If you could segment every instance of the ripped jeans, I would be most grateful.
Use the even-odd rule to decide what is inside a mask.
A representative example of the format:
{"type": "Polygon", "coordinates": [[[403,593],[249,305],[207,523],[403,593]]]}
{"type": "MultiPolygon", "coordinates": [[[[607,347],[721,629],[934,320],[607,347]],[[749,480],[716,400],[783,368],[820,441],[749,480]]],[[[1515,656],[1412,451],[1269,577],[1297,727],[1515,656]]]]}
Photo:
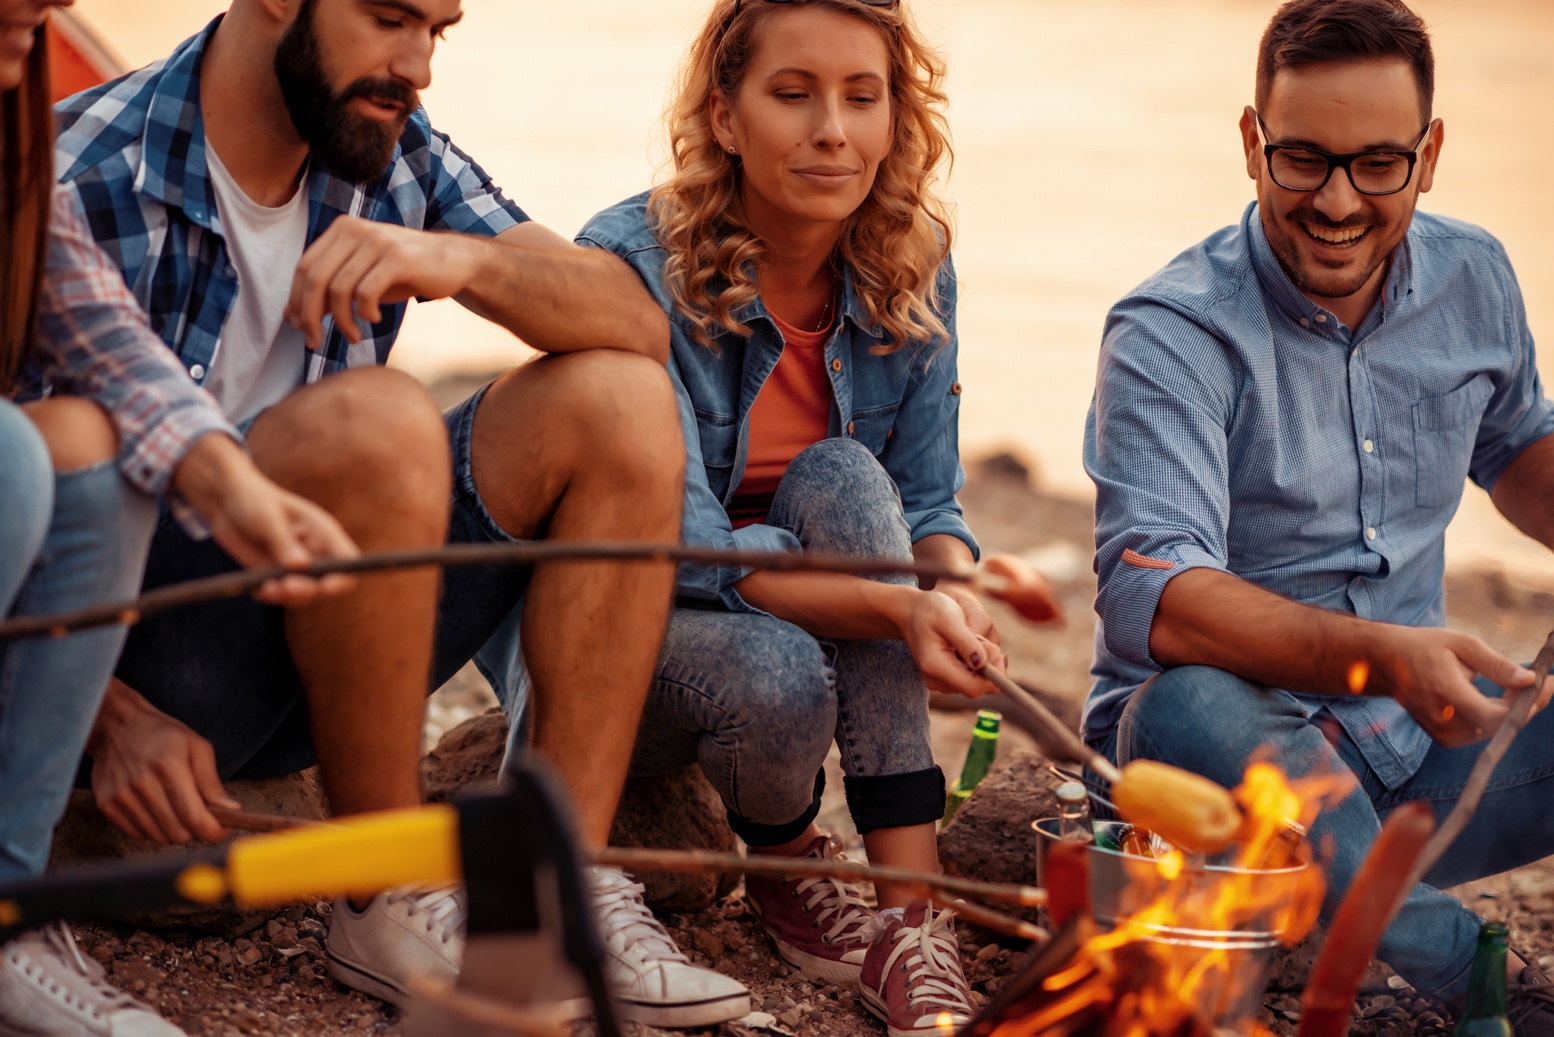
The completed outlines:
{"type": "MultiPolygon", "coordinates": [[[[132,596],[139,586],[155,515],[155,501],[126,483],[113,461],[66,473],[54,473],[43,437],[16,405],[0,398],[0,616],[39,615],[132,596]]],[[[47,860],[53,829],[63,814],[80,759],[126,633],[124,627],[106,627],[67,636],[0,643],[0,882],[41,874],[47,860]]]]}
{"type": "MultiPolygon", "coordinates": [[[[860,832],[935,822],[943,815],[946,786],[930,750],[927,689],[906,644],[896,640],[822,640],[774,616],[682,607],[674,610],[643,715],[631,764],[633,776],[663,774],[697,763],[725,802],[732,830],[751,846],[779,845],[797,838],[818,814],[825,758],[833,739],[840,748],[848,806],[860,832]]],[[[793,531],[806,551],[911,559],[910,534],[894,482],[867,449],[852,440],[828,438],[796,455],[775,497],[768,523],[793,531]]],[[[886,582],[916,583],[905,576],[879,578],[886,582]]]]}

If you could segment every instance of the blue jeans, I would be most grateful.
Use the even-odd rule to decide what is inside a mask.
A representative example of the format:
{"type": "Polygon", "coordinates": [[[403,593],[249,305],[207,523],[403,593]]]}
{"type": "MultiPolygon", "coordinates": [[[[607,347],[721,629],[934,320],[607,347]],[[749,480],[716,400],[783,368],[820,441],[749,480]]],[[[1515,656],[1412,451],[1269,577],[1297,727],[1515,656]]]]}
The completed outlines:
{"type": "MultiPolygon", "coordinates": [[[[1418,772],[1402,786],[1389,790],[1367,765],[1359,749],[1336,722],[1326,722],[1320,712],[1312,718],[1290,693],[1260,686],[1218,669],[1191,665],[1160,673],[1132,695],[1115,730],[1095,746],[1120,765],[1138,757],[1157,760],[1195,771],[1231,788],[1239,783],[1247,762],[1261,747],[1272,749],[1274,762],[1293,775],[1335,773],[1345,767],[1359,779],[1359,787],[1338,805],[1322,810],[1309,835],[1312,847],[1332,847],[1322,921],[1329,921],[1389,813],[1404,802],[1426,801],[1443,820],[1460,795],[1483,743],[1455,749],[1434,744],[1418,772]]],[[[1377,955],[1417,988],[1448,1001],[1465,993],[1481,919],[1440,889],[1508,870],[1554,854],[1554,751],[1554,711],[1544,711],[1530,722],[1499,766],[1472,821],[1416,889],[1382,942],[1377,955]]],[[[1499,697],[1502,690],[1482,680],[1477,683],[1483,694],[1499,697]]]]}
{"type": "MultiPolygon", "coordinates": [[[[926,686],[906,646],[898,640],[820,640],[792,624],[769,615],[680,606],[673,613],[641,723],[631,766],[633,775],[661,774],[698,763],[728,808],[731,827],[748,845],[778,845],[798,837],[818,813],[824,760],[834,738],[840,748],[848,805],[860,832],[934,822],[943,814],[946,788],[930,748],[926,686]]],[[[910,534],[894,482],[865,447],[850,439],[827,439],[796,455],[775,497],[768,523],[792,530],[806,550],[857,556],[911,558],[910,534]]],[[[881,577],[884,582],[916,584],[912,577],[881,577]]]]}
{"type": "MultiPolygon", "coordinates": [[[[73,609],[134,594],[140,581],[155,512],[154,502],[125,482],[112,461],[70,473],[55,474],[42,436],[16,406],[0,398],[0,616],[33,615],[73,609]]],[[[126,631],[120,626],[55,638],[0,643],[0,882],[40,874],[46,863],[53,829],[63,813],[71,784],[126,631]]]]}

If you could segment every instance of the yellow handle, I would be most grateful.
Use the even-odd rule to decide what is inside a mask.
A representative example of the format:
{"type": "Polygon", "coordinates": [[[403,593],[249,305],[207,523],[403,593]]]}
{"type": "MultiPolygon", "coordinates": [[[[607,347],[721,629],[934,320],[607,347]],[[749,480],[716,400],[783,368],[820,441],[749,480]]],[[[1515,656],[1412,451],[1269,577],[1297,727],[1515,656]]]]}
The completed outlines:
{"type": "Polygon", "coordinates": [[[456,810],[444,804],[351,817],[331,823],[241,839],[232,844],[227,857],[227,881],[233,901],[244,908],[278,905],[309,896],[372,895],[394,887],[425,883],[455,883],[463,881],[456,810]]]}

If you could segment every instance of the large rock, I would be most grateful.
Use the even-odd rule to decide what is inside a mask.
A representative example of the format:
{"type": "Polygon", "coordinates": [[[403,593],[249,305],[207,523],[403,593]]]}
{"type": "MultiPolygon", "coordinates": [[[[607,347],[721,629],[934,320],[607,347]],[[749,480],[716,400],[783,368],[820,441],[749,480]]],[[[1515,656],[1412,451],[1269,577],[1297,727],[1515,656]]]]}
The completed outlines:
{"type": "MultiPolygon", "coordinates": [[[[611,846],[710,850],[735,853],[738,844],[727,823],[724,805],[696,766],[667,776],[629,780],[610,837],[611,846]]],[[[422,776],[426,795],[433,801],[445,800],[459,792],[495,784],[506,745],[507,725],[500,711],[493,709],[450,730],[422,761],[422,776]]],[[[645,871],[634,876],[645,886],[645,900],[658,911],[685,913],[698,913],[736,888],[738,875],[709,876],[645,871]]]]}
{"type": "MultiPolygon", "coordinates": [[[[94,809],[71,809],[56,829],[49,864],[50,870],[62,870],[87,864],[180,857],[191,852],[187,847],[164,847],[129,837],[94,809]]],[[[225,783],[225,789],[246,811],[280,815],[307,821],[325,820],[329,814],[327,800],[315,768],[285,777],[260,780],[235,780],[225,783]]],[[[230,906],[212,908],[178,909],[136,917],[133,921],[147,929],[196,930],[232,937],[246,933],[273,915],[275,910],[250,911],[230,906]]]]}
{"type": "Polygon", "coordinates": [[[959,807],[951,824],[939,836],[939,852],[942,866],[949,874],[995,882],[1035,884],[1035,868],[1036,838],[1030,824],[1037,819],[1056,816],[1058,812],[1055,790],[1062,781],[1051,773],[1043,756],[1027,750],[1018,750],[1001,756],[967,801],[959,807]]]}

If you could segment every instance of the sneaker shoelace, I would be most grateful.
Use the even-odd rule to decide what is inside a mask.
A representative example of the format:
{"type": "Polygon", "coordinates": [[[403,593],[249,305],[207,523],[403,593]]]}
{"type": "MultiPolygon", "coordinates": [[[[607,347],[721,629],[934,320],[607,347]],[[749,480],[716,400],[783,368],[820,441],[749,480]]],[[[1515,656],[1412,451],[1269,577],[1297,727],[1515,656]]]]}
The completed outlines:
{"type": "Polygon", "coordinates": [[[621,936],[625,948],[632,950],[640,960],[686,963],[689,959],[682,953],[669,934],[643,901],[644,886],[629,879],[620,869],[596,867],[591,869],[593,900],[601,925],[607,934],[621,936]]]}
{"type": "Polygon", "coordinates": [[[1509,999],[1507,1015],[1512,1026],[1516,1027],[1532,1016],[1545,1013],[1554,1015],[1554,981],[1540,968],[1530,965],[1523,968],[1515,982],[1509,985],[1509,999]]]}
{"type": "MultiPolygon", "coordinates": [[[[844,944],[863,941],[862,931],[872,917],[872,909],[862,898],[856,887],[837,878],[808,878],[797,882],[792,893],[797,898],[803,898],[805,894],[814,891],[803,904],[805,912],[813,915],[811,926],[818,928],[826,923],[828,919],[834,919],[822,938],[825,942],[844,944]]],[[[828,839],[821,854],[821,859],[844,861],[849,860],[841,851],[841,841],[833,836],[828,839]]]]}
{"type": "Polygon", "coordinates": [[[406,902],[408,917],[423,919],[427,930],[445,944],[457,936],[465,922],[467,913],[461,887],[433,886],[409,886],[385,893],[386,904],[406,902]]]}
{"type": "Polygon", "coordinates": [[[140,1007],[135,999],[107,982],[105,969],[95,961],[82,954],[70,928],[62,922],[35,931],[36,943],[43,944],[42,950],[52,954],[70,971],[76,974],[82,982],[72,989],[47,978],[43,967],[35,962],[22,967],[35,978],[43,981],[51,993],[61,997],[70,1005],[85,1012],[95,1019],[102,1020],[120,1009],[140,1007]]]}
{"type": "Polygon", "coordinates": [[[960,965],[958,946],[950,926],[954,913],[947,909],[936,912],[927,911],[921,926],[902,926],[890,937],[897,945],[885,964],[885,973],[898,966],[907,973],[908,1003],[915,1007],[934,1008],[963,1016],[975,1015],[960,965]]]}

